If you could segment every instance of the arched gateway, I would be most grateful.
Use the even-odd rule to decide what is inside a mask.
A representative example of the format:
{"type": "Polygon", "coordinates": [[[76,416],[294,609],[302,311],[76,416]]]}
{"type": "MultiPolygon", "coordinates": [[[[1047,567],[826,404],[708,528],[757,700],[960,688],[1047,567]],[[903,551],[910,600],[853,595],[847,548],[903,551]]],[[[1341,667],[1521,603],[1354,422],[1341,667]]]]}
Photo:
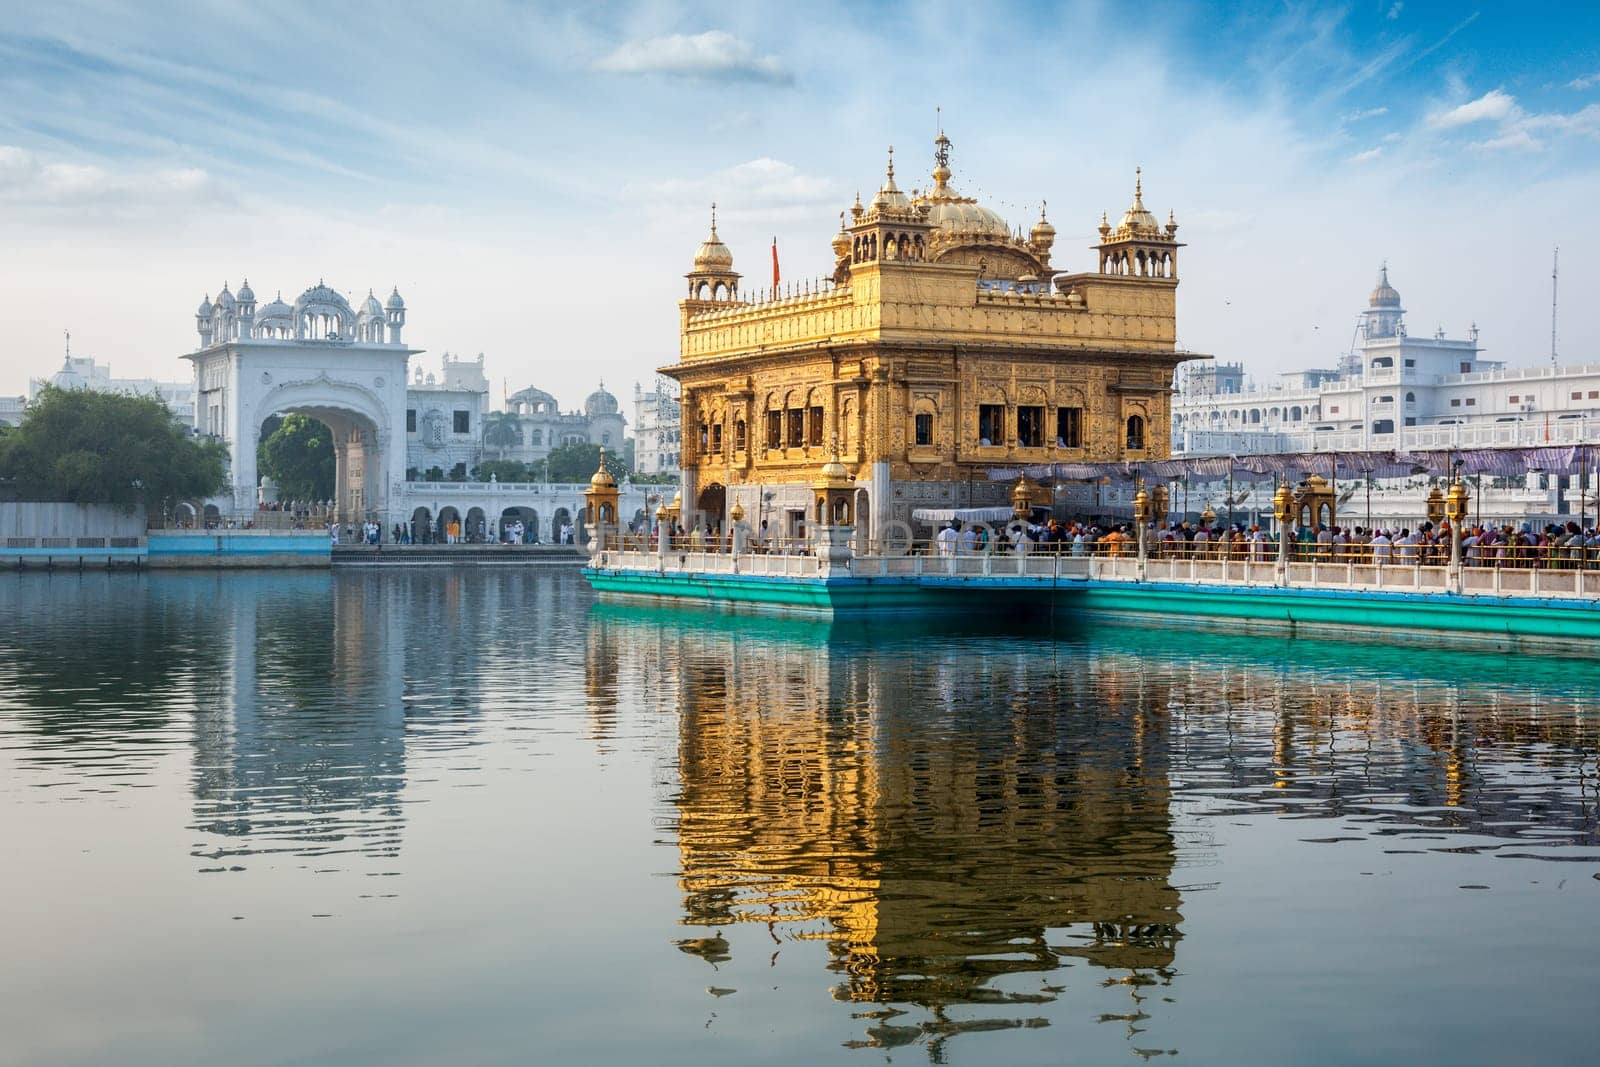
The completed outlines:
{"type": "Polygon", "coordinates": [[[248,282],[234,295],[225,284],[215,303],[206,298],[196,315],[201,348],[185,357],[194,364],[196,385],[195,426],[199,434],[222,439],[230,455],[230,486],[217,503],[241,519],[256,511],[258,478],[256,449],[261,423],[274,414],[303,413],[319,419],[331,429],[337,451],[334,510],[340,523],[372,518],[388,526],[411,518],[398,512],[405,479],[405,419],[408,359],[418,353],[401,343],[406,307],[396,291],[382,304],[370,293],[357,312],[343,295],[318,282],[289,306],[278,298],[258,311],[248,282]]]}

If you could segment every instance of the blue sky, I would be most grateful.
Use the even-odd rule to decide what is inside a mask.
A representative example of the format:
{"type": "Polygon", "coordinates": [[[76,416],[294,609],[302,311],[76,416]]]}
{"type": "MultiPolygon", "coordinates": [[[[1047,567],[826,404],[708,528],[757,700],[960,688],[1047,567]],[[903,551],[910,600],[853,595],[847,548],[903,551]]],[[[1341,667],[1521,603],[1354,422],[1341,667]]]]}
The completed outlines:
{"type": "Polygon", "coordinates": [[[774,235],[789,279],[827,271],[837,212],[881,181],[886,145],[895,144],[902,186],[925,181],[938,106],[954,146],[955,185],[1024,225],[1047,199],[1063,269],[1086,269],[1094,223],[1125,208],[1138,164],[1151,208],[1175,211],[1187,249],[1180,289],[1180,340],[1186,348],[1244,361],[1256,376],[1337,358],[1381,260],[1388,260],[1417,332],[1480,326],[1490,354],[1521,366],[1549,359],[1550,249],[1562,245],[1562,357],[1597,362],[1600,228],[1593,219],[1600,144],[1600,14],[1586,5],[1345,4],[869,5],[590,5],[575,9],[465,1],[451,6],[388,4],[8,5],[0,14],[0,264],[0,393],[58,365],[63,331],[119,372],[181,377],[199,298],[247,275],[263,299],[293,296],[320,277],[356,296],[398,283],[412,310],[408,338],[430,352],[485,353],[495,382],[537,383],[574,406],[601,376],[620,394],[675,355],[678,289],[714,198],[737,265],[759,279],[774,235]]]}

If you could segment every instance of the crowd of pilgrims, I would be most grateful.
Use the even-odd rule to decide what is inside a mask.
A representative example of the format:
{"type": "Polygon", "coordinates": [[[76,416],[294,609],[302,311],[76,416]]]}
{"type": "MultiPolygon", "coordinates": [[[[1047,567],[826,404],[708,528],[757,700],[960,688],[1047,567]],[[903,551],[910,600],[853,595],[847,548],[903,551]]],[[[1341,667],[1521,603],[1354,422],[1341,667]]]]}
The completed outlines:
{"type": "MultiPolygon", "coordinates": [[[[940,556],[975,554],[989,551],[1046,552],[1075,555],[1130,556],[1137,553],[1136,529],[1132,523],[1100,525],[1091,521],[1053,520],[1039,524],[1016,522],[996,532],[984,523],[947,523],[933,538],[933,550],[940,556]]],[[[1447,565],[1451,554],[1451,527],[1426,521],[1416,528],[1370,528],[1324,524],[1299,526],[1291,538],[1291,550],[1296,560],[1385,564],[1447,565]]],[[[1571,520],[1564,525],[1548,524],[1540,531],[1527,522],[1518,526],[1470,525],[1463,528],[1462,559],[1468,566],[1575,567],[1586,561],[1600,560],[1600,527],[1583,528],[1571,520]]],[[[1156,557],[1269,560],[1277,558],[1277,537],[1259,525],[1181,522],[1152,524],[1147,533],[1147,552],[1156,557]]]]}

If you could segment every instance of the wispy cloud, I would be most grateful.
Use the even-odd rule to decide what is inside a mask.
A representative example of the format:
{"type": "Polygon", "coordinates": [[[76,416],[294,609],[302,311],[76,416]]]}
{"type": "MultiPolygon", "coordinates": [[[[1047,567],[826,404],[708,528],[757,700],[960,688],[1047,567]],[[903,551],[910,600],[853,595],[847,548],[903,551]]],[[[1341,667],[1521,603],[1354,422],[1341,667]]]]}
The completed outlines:
{"type": "Polygon", "coordinates": [[[162,168],[115,171],[100,165],[42,158],[35,153],[16,146],[0,145],[0,202],[42,210],[57,209],[69,211],[90,210],[118,215],[140,215],[152,211],[181,207],[191,209],[233,201],[232,194],[204,169],[193,167],[162,168]]]}
{"type": "Polygon", "coordinates": [[[1476,99],[1430,115],[1427,121],[1432,129],[1452,129],[1484,121],[1499,122],[1516,117],[1521,111],[1513,97],[1500,89],[1494,89],[1476,99]]]}
{"type": "Polygon", "coordinates": [[[1385,17],[1388,20],[1393,21],[1399,18],[1404,6],[1402,0],[1396,0],[1389,9],[1385,17]]]}
{"type": "Polygon", "coordinates": [[[1352,123],[1389,114],[1389,109],[1386,105],[1354,111],[1346,116],[1344,122],[1352,123]]]}
{"type": "Polygon", "coordinates": [[[766,218],[787,211],[797,211],[814,217],[817,205],[844,206],[849,195],[842,184],[833,179],[804,173],[790,163],[768,157],[759,157],[698,178],[668,180],[637,185],[629,191],[662,207],[696,209],[716,200],[724,217],[738,217],[747,212],[756,212],[766,218]]]}
{"type": "Polygon", "coordinates": [[[1575,78],[1567,83],[1567,87],[1576,90],[1586,90],[1600,83],[1600,72],[1595,73],[1575,78]]]}
{"type": "Polygon", "coordinates": [[[625,42],[613,52],[597,61],[596,68],[603,71],[626,74],[654,74],[711,80],[764,82],[779,85],[793,84],[794,76],[778,56],[759,54],[751,44],[725,31],[713,30],[694,35],[673,34],[625,42]]]}
{"type": "Polygon", "coordinates": [[[1357,153],[1349,157],[1349,162],[1357,164],[1375,161],[1383,156],[1383,150],[1381,147],[1375,147],[1357,153]]]}

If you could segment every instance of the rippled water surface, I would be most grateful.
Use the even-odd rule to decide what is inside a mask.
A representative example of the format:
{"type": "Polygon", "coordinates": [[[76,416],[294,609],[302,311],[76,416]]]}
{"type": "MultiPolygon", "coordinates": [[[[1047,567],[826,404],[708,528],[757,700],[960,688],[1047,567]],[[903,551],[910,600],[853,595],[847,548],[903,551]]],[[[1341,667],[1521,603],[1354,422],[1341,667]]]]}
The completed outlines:
{"type": "Polygon", "coordinates": [[[573,569],[508,568],[269,575],[0,575],[0,1062],[11,1064],[512,1064],[1111,1063],[1181,1056],[1181,1063],[1592,1062],[1600,985],[1600,664],[1112,627],[1077,619],[1053,632],[983,619],[855,626],[597,604],[573,569]]]}

